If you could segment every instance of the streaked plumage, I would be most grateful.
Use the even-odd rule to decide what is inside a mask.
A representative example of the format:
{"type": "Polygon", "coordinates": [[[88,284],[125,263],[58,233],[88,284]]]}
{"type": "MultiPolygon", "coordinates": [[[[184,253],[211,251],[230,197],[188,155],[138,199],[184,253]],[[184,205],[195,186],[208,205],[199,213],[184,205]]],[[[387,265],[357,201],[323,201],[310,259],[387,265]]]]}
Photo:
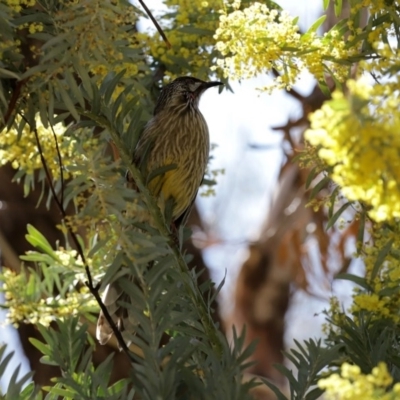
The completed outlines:
{"type": "MultiPolygon", "coordinates": [[[[158,199],[159,206],[163,210],[167,202],[172,200],[173,204],[172,213],[172,222],[176,225],[184,222],[190,210],[205,172],[209,155],[209,134],[207,124],[198,107],[201,95],[209,88],[221,84],[220,82],[207,82],[191,77],[179,77],[162,90],[157,102],[153,117],[147,124],[136,148],[134,156],[134,163],[139,167],[151,193],[158,199]],[[160,174],[156,174],[151,180],[152,172],[168,166],[172,168],[160,174]]],[[[117,284],[113,284],[106,289],[103,300],[113,318],[121,329],[129,329],[125,324],[126,310],[116,304],[122,293],[119,289],[117,284]]],[[[97,337],[100,343],[105,344],[110,338],[113,332],[101,312],[97,327],[97,337]]]]}

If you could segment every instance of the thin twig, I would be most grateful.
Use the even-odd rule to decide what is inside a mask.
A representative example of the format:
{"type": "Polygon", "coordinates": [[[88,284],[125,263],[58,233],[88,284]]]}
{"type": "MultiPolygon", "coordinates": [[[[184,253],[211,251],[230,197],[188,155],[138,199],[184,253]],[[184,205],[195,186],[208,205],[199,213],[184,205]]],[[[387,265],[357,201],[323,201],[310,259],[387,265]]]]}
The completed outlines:
{"type": "MultiPolygon", "coordinates": [[[[133,363],[134,360],[123,338],[121,333],[110,315],[99,294],[100,283],[94,286],[91,274],[81,245],[76,235],[67,223],[67,228],[77,249],[77,251],[85,267],[86,274],[88,279],[85,283],[96,300],[99,305],[119,344],[122,349],[133,363]]],[[[63,218],[67,218],[67,215],[62,203],[61,203],[56,194],[54,186],[52,181],[51,174],[49,170],[44,156],[37,129],[35,126],[32,126],[24,115],[20,114],[22,118],[26,121],[34,133],[40,157],[45,173],[50,190],[53,196],[63,218]]]]}
{"type": "Polygon", "coordinates": [[[154,17],[151,12],[146,5],[143,0],[139,0],[139,2],[142,6],[153,23],[169,49],[172,47],[166,36],[164,32],[154,17]]]}
{"type": "Polygon", "coordinates": [[[64,203],[64,180],[63,167],[61,154],[59,148],[57,137],[52,124],[50,124],[50,125],[53,135],[55,141],[57,154],[59,166],[61,182],[61,197],[60,202],[62,206],[64,203]]]}
{"type": "Polygon", "coordinates": [[[96,300],[100,307],[102,312],[111,328],[114,334],[117,339],[118,343],[121,348],[126,354],[131,361],[134,362],[134,360],[129,349],[124,340],[120,331],[116,325],[114,321],[110,315],[99,294],[99,290],[100,284],[94,286],[89,268],[87,264],[85,264],[85,270],[87,275],[88,281],[85,283],[96,300]]]}
{"type": "Polygon", "coordinates": [[[27,81],[29,79],[24,79],[20,81],[19,81],[16,86],[14,90],[11,98],[6,112],[4,115],[4,122],[6,126],[7,126],[9,118],[11,117],[12,113],[14,110],[19,97],[21,92],[22,88],[27,81]]]}

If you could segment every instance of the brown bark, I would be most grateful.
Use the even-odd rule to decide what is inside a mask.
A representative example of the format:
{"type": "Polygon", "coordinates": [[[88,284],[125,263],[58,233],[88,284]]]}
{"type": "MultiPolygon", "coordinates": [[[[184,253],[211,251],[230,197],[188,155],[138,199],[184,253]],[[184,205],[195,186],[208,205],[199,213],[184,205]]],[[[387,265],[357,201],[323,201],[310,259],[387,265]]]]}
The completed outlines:
{"type": "MultiPolygon", "coordinates": [[[[24,198],[22,186],[11,181],[16,171],[12,169],[10,165],[6,165],[0,168],[0,201],[1,205],[0,212],[0,229],[2,238],[1,253],[1,264],[18,272],[20,267],[18,256],[33,249],[25,239],[27,224],[31,224],[43,233],[53,246],[58,239],[62,244],[64,239],[60,231],[56,229],[56,224],[60,222],[59,212],[54,206],[47,210],[43,201],[38,206],[38,201],[40,197],[41,188],[37,187],[29,196],[24,198]]],[[[34,379],[39,385],[49,384],[51,377],[59,374],[59,369],[47,365],[41,364],[39,360],[42,355],[29,341],[30,336],[40,340],[42,338],[39,333],[33,325],[21,324],[18,329],[18,331],[23,349],[29,361],[30,368],[35,371],[34,379]]]]}
{"type": "Polygon", "coordinates": [[[239,275],[235,292],[235,308],[228,323],[236,326],[239,330],[246,326],[247,343],[257,339],[257,347],[252,359],[256,364],[249,368],[249,372],[269,378],[278,383],[282,383],[282,377],[272,364],[284,362],[283,352],[284,348],[285,316],[290,300],[290,288],[293,283],[305,290],[309,290],[305,263],[308,259],[304,244],[309,234],[306,227],[313,222],[317,228],[321,257],[327,258],[329,240],[323,227],[324,213],[314,213],[306,207],[308,197],[304,185],[308,172],[300,169],[297,163],[292,163],[291,159],[303,145],[294,139],[293,128],[306,128],[308,123],[307,115],[320,107],[326,98],[316,86],[309,96],[303,97],[293,89],[288,93],[300,101],[303,112],[300,118],[294,121],[289,120],[287,124],[273,129],[283,131],[285,140],[291,149],[287,154],[287,161],[282,167],[270,209],[258,241],[249,246],[249,257],[242,267],[239,275]]]}

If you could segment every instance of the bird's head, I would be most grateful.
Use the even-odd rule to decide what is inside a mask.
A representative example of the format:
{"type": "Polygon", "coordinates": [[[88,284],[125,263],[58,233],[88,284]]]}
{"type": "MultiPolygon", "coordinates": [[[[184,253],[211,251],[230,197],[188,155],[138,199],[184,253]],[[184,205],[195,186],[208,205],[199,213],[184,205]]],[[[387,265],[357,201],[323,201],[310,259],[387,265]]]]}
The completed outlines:
{"type": "Polygon", "coordinates": [[[180,107],[191,106],[197,108],[199,104],[200,97],[208,88],[224,84],[221,82],[215,81],[209,83],[193,77],[179,77],[163,88],[158,99],[154,112],[155,115],[167,107],[180,107]]]}

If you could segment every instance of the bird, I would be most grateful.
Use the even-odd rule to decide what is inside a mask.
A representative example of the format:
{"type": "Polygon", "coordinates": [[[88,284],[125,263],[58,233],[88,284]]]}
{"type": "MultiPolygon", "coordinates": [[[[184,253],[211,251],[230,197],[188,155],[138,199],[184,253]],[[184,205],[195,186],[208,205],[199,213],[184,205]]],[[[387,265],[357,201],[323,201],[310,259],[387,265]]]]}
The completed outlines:
{"type": "MultiPolygon", "coordinates": [[[[142,177],[150,192],[157,200],[158,205],[164,214],[168,213],[171,224],[176,229],[185,224],[204,176],[208,162],[210,146],[209,133],[206,121],[199,108],[200,98],[207,89],[224,84],[218,81],[204,81],[191,76],[184,76],[176,78],[162,89],[156,103],[153,116],[145,126],[133,154],[133,163],[141,170],[142,177]]],[[[116,281],[108,285],[103,295],[103,302],[119,330],[128,329],[127,310],[116,303],[123,300],[123,293],[116,281]]],[[[101,310],[97,324],[96,336],[100,344],[106,344],[114,333],[101,310]]]]}

